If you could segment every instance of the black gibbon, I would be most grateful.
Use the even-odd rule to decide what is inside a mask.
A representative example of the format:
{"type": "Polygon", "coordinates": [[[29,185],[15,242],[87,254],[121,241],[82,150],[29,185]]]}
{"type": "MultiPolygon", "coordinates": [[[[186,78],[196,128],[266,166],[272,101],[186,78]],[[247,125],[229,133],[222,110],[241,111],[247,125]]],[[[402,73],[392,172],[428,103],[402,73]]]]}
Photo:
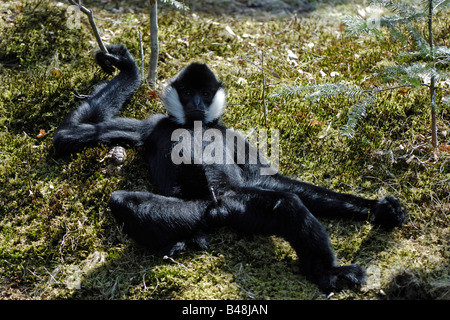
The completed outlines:
{"type": "Polygon", "coordinates": [[[227,226],[247,234],[277,235],[287,240],[298,254],[302,273],[326,293],[340,289],[342,283],[361,284],[365,277],[365,270],[359,265],[337,266],[326,231],[316,217],[324,216],[368,221],[387,230],[402,225],[407,219],[398,199],[388,196],[380,200],[371,200],[347,194],[338,193],[284,176],[276,172],[262,175],[262,169],[270,169],[270,165],[258,154],[256,162],[253,153],[255,148],[243,137],[222,124],[220,120],[226,106],[226,93],[223,85],[205,64],[191,63],[171,80],[163,93],[162,100],[168,115],[156,114],[145,120],[117,117],[125,102],[140,84],[139,71],[132,57],[123,45],[113,45],[108,47],[109,54],[96,53],[96,61],[104,71],[110,74],[117,68],[121,71],[110,81],[96,88],[91,96],[68,115],[54,134],[53,142],[56,153],[63,155],[76,152],[83,148],[100,144],[111,145],[124,142],[142,148],[154,183],[158,188],[159,194],[131,191],[117,191],[112,194],[109,205],[116,220],[131,238],[156,253],[164,255],[174,255],[191,243],[204,248],[208,247],[207,233],[214,228],[227,226]],[[201,136],[212,132],[210,139],[216,146],[213,152],[205,152],[210,143],[204,139],[198,142],[198,129],[201,136]],[[230,135],[233,143],[228,143],[230,135]]]}

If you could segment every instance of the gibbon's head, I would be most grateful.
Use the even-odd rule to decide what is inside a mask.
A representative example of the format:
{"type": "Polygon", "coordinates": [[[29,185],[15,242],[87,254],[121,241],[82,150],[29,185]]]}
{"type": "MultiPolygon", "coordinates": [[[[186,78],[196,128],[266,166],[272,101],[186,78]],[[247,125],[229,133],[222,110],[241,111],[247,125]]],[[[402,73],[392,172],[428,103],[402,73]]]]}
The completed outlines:
{"type": "Polygon", "coordinates": [[[165,89],[162,98],[163,103],[168,113],[178,124],[188,124],[194,121],[201,121],[205,123],[209,123],[219,119],[224,112],[226,104],[226,94],[222,83],[218,81],[213,72],[204,64],[192,63],[179,72],[171,81],[165,89]]]}

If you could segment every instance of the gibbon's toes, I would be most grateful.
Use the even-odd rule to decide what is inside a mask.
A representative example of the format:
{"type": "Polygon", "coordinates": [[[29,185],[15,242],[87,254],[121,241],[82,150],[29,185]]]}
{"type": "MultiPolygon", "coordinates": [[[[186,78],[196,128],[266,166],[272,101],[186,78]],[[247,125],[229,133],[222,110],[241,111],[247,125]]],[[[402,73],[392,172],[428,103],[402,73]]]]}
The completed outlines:
{"type": "Polygon", "coordinates": [[[205,234],[201,233],[191,239],[191,242],[196,246],[203,250],[208,250],[209,248],[209,243],[208,236],[205,234]]]}
{"type": "Polygon", "coordinates": [[[391,230],[396,227],[403,225],[407,220],[407,213],[403,209],[401,204],[399,200],[390,196],[388,196],[383,199],[379,200],[376,205],[373,213],[371,217],[372,223],[375,225],[377,225],[386,230],[391,230]]]}
{"type": "Polygon", "coordinates": [[[187,248],[186,242],[184,241],[180,241],[168,245],[157,252],[158,256],[167,257],[165,256],[173,258],[176,257],[183,251],[187,248]]]}
{"type": "Polygon", "coordinates": [[[321,290],[326,293],[330,293],[334,291],[339,291],[346,287],[352,287],[361,285],[364,283],[366,276],[365,270],[361,266],[357,265],[344,265],[346,266],[333,267],[326,275],[318,285],[321,290]]]}

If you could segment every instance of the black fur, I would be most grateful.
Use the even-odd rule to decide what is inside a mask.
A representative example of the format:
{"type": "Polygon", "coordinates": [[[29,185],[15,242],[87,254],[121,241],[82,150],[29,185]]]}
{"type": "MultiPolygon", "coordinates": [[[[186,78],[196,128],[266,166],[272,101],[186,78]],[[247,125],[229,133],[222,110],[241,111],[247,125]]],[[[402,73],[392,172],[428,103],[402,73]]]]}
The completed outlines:
{"type": "MultiPolygon", "coordinates": [[[[366,220],[387,229],[402,225],[407,218],[398,200],[392,197],[387,197],[381,200],[370,200],[350,195],[338,193],[316,186],[288,178],[279,174],[261,176],[260,169],[265,165],[259,161],[255,164],[250,164],[248,151],[245,163],[205,164],[208,159],[196,164],[173,164],[170,155],[175,142],[170,139],[174,130],[183,128],[193,137],[193,122],[177,123],[172,116],[154,115],[146,120],[129,119],[116,117],[128,97],[133,94],[140,82],[139,73],[134,61],[123,45],[108,46],[109,54],[98,53],[96,59],[99,65],[110,74],[116,66],[121,72],[114,78],[100,87],[65,119],[55,134],[53,141],[57,154],[66,154],[75,152],[86,146],[124,142],[143,147],[154,183],[158,186],[160,195],[147,192],[117,191],[112,194],[109,205],[118,223],[123,224],[125,232],[144,246],[162,255],[172,255],[184,249],[189,244],[196,244],[203,248],[207,247],[206,233],[216,227],[229,226],[248,234],[278,235],[288,240],[298,254],[303,273],[326,293],[339,288],[342,283],[359,284],[364,280],[364,269],[357,265],[337,266],[326,232],[315,216],[327,216],[366,220]]],[[[194,118],[198,120],[207,112],[213,96],[222,85],[205,65],[194,64],[183,70],[169,85],[177,90],[185,108],[189,108],[189,96],[209,91],[193,104],[200,110],[194,118]]],[[[228,129],[217,120],[202,124],[202,132],[214,128],[225,137],[228,129]]],[[[244,142],[247,151],[251,147],[241,135],[235,135],[236,145],[244,142]]]]}

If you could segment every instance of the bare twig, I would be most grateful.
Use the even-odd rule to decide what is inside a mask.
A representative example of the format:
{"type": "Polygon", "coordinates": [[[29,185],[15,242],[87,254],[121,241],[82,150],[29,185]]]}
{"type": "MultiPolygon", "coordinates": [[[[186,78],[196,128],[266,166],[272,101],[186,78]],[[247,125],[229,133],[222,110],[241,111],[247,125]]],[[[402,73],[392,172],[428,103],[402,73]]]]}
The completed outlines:
{"type": "Polygon", "coordinates": [[[139,38],[140,48],[141,64],[141,79],[144,79],[144,53],[143,49],[142,38],[141,32],[139,29],[139,38]]]}
{"type": "MultiPolygon", "coordinates": [[[[27,178],[29,186],[29,196],[34,197],[34,194],[32,190],[31,175],[31,167],[30,163],[31,159],[31,146],[29,146],[27,156],[27,167],[28,171],[27,178]]],[[[29,138],[25,131],[23,132],[26,138],[29,138]]]]}
{"type": "Polygon", "coordinates": [[[297,45],[296,47],[301,50],[307,53],[322,59],[325,57],[322,56],[307,50],[304,48],[297,45]]]}
{"type": "MultiPolygon", "coordinates": [[[[377,90],[372,89],[364,90],[364,93],[375,93],[392,90],[404,88],[413,86],[410,84],[405,84],[407,85],[403,85],[392,87],[385,88],[379,89],[375,89],[377,90]]],[[[435,86],[434,88],[437,89],[442,90],[448,93],[450,93],[450,90],[440,87],[435,86]]],[[[430,85],[423,83],[419,84],[422,86],[428,87],[429,89],[430,85]]]]}
{"type": "MultiPolygon", "coordinates": [[[[435,86],[434,88],[437,89],[445,91],[446,93],[450,93],[450,90],[440,87],[435,86]]],[[[421,85],[423,86],[430,87],[430,85],[422,83],[421,85]]]]}
{"type": "Polygon", "coordinates": [[[108,53],[108,51],[103,43],[103,42],[100,36],[96,25],[94,20],[93,11],[89,9],[88,9],[79,3],[78,3],[73,0],[69,0],[70,3],[77,6],[80,10],[88,16],[89,22],[91,26],[101,51],[104,53],[108,53]]]}
{"type": "Polygon", "coordinates": [[[262,78],[263,82],[262,95],[262,101],[263,101],[265,126],[267,129],[267,108],[265,100],[265,89],[266,85],[265,83],[264,64],[264,50],[262,50],[261,65],[262,78]]]}
{"type": "MultiPolygon", "coordinates": [[[[431,110],[431,119],[432,125],[431,123],[432,133],[432,144],[434,148],[437,148],[438,143],[437,136],[437,119],[436,112],[437,108],[435,100],[435,93],[436,89],[435,88],[436,77],[434,74],[431,76],[429,90],[430,90],[431,110]]],[[[435,60],[434,50],[433,33],[433,4],[432,0],[428,0],[429,6],[428,23],[429,43],[429,47],[431,54],[432,60],[435,60]]]]}
{"type": "Polygon", "coordinates": [[[373,90],[375,89],[364,90],[364,93],[376,93],[386,91],[399,89],[407,87],[411,87],[411,85],[409,84],[405,85],[403,85],[392,87],[385,88],[379,89],[373,90]]]}
{"type": "Polygon", "coordinates": [[[188,268],[183,264],[174,260],[172,257],[168,256],[164,256],[163,259],[164,260],[168,260],[186,269],[188,268]]]}
{"type": "Polygon", "coordinates": [[[150,0],[150,21],[151,51],[150,62],[148,78],[147,79],[152,85],[156,85],[157,71],[157,67],[159,51],[158,34],[157,8],[157,0],[150,0]]]}

